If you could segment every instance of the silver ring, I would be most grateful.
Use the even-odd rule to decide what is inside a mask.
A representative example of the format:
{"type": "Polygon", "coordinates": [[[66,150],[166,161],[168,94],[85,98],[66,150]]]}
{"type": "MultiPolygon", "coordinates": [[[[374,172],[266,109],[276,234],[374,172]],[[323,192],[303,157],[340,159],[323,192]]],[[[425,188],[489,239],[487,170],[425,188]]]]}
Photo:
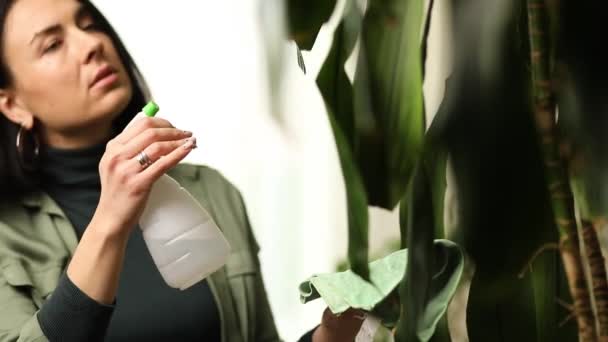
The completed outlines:
{"type": "Polygon", "coordinates": [[[151,164],[152,164],[152,162],[148,155],[143,151],[139,152],[141,153],[138,153],[136,158],[140,165],[145,168],[151,164]]]}

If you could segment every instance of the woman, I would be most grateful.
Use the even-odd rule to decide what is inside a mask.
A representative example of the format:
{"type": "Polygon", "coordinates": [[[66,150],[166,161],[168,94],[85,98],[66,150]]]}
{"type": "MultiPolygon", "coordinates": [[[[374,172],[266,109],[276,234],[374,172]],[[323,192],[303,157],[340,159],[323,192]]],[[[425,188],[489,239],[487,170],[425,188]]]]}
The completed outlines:
{"type": "MultiPolygon", "coordinates": [[[[265,293],[257,258],[258,249],[247,219],[246,211],[238,191],[217,172],[205,167],[178,164],[197,145],[192,133],[180,130],[161,118],[133,118],[148,99],[147,89],[133,61],[111,26],[90,2],[76,0],[2,0],[0,4],[0,112],[0,240],[0,341],[221,341],[279,341],[265,293]],[[165,172],[169,172],[209,210],[231,244],[233,251],[226,266],[205,280],[182,292],[168,287],[162,280],[150,257],[137,224],[152,184],[165,172]],[[144,153],[153,163],[145,163],[140,152],[144,153]]],[[[353,340],[361,322],[353,312],[338,318],[326,312],[320,325],[302,338],[317,341],[353,340]]]]}

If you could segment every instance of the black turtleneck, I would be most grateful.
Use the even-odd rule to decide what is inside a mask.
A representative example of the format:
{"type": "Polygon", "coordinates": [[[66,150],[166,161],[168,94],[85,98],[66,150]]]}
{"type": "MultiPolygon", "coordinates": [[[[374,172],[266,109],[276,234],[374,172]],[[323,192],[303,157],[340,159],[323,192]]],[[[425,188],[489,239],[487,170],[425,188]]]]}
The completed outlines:
{"type": "MultiPolygon", "coordinates": [[[[39,312],[38,319],[45,335],[51,340],[78,341],[220,341],[220,321],[216,304],[206,281],[201,282],[184,291],[171,288],[164,282],[151,257],[143,239],[141,231],[138,227],[133,230],[128,242],[115,305],[103,305],[94,301],[76,287],[64,273],[57,288],[39,312]]],[[[64,150],[49,148],[42,152],[41,162],[44,190],[57,202],[73,225],[79,240],[86,229],[96,209],[101,189],[98,165],[105,150],[105,143],[88,148],[76,150],[64,150]]]]}

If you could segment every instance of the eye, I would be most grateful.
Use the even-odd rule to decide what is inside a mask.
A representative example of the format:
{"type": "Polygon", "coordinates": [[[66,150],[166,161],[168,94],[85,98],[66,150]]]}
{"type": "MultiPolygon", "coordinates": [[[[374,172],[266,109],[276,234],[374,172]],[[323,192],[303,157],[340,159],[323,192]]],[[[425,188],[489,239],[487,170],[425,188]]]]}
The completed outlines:
{"type": "Polygon", "coordinates": [[[82,29],[86,31],[100,31],[101,29],[100,25],[98,25],[98,23],[94,21],[92,21],[88,23],[84,25],[83,25],[82,29]]]}
{"type": "Polygon", "coordinates": [[[54,51],[58,49],[56,48],[59,48],[61,44],[61,41],[57,40],[53,40],[43,51],[43,54],[49,53],[54,51]]]}

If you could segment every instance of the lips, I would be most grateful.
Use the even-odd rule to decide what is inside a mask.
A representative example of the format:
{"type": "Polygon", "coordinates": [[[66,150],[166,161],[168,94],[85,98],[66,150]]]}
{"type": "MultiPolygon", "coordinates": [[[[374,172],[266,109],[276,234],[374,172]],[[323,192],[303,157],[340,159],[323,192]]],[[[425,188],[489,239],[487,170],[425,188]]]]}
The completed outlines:
{"type": "Polygon", "coordinates": [[[91,87],[92,87],[98,82],[111,75],[115,73],[115,70],[111,67],[107,65],[106,65],[97,70],[95,74],[95,76],[89,85],[91,87]]]}

